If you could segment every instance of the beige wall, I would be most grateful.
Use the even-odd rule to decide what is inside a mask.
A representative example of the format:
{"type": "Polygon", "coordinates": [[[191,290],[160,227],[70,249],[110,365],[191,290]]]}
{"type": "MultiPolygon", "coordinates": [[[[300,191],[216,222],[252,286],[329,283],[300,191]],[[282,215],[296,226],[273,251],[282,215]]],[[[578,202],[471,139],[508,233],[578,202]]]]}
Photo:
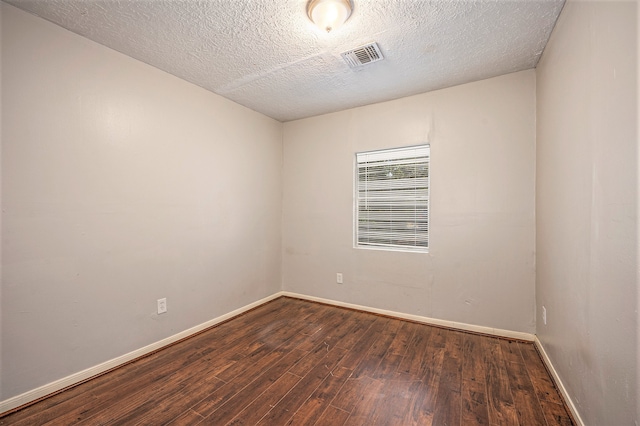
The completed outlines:
{"type": "Polygon", "coordinates": [[[2,400],[150,344],[271,294],[280,290],[282,124],[2,3],[2,255],[2,400]],[[168,314],[156,315],[156,298],[168,298],[168,314]]]}
{"type": "Polygon", "coordinates": [[[628,425],[637,423],[638,396],[636,379],[638,367],[636,253],[637,219],[637,74],[637,2],[578,2],[568,1],[563,11],[537,69],[537,279],[536,294],[538,314],[537,334],[585,423],[589,425],[628,425]],[[547,311],[547,325],[540,318],[543,304],[547,311]]]}
{"type": "Polygon", "coordinates": [[[286,123],[284,127],[283,290],[400,312],[515,331],[535,332],[534,292],[535,73],[531,70],[397,100],[286,123]],[[354,152],[416,144],[431,143],[430,253],[393,252],[353,248],[353,202],[354,152]],[[344,285],[336,284],[336,272],[344,273],[344,285]]]}

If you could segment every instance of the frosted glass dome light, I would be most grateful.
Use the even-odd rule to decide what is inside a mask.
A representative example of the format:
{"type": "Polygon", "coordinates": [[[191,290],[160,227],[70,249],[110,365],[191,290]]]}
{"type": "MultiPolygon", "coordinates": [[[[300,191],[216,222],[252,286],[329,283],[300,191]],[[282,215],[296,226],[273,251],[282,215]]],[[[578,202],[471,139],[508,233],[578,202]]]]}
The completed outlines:
{"type": "Polygon", "coordinates": [[[352,12],[352,6],[350,0],[310,0],[307,7],[307,13],[312,22],[322,30],[328,33],[340,27],[348,19],[352,12]]]}

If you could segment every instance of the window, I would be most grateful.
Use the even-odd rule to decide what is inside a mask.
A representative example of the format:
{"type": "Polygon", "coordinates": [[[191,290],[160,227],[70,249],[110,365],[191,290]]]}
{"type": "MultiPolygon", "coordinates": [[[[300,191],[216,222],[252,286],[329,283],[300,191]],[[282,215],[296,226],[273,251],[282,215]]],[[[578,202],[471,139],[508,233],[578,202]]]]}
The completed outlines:
{"type": "Polygon", "coordinates": [[[356,153],[356,243],[357,247],[367,247],[424,251],[428,250],[429,200],[429,170],[430,148],[429,144],[411,147],[356,153]]]}

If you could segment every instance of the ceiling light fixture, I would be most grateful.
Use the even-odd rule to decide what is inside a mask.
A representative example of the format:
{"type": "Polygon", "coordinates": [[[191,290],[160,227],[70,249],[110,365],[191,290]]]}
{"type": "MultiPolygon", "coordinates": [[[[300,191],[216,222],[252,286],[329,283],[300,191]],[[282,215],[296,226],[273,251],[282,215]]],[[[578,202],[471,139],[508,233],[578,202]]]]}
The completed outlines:
{"type": "Polygon", "coordinates": [[[310,19],[322,30],[328,33],[338,28],[348,19],[352,12],[352,5],[351,0],[309,0],[307,7],[307,12],[310,19]]]}

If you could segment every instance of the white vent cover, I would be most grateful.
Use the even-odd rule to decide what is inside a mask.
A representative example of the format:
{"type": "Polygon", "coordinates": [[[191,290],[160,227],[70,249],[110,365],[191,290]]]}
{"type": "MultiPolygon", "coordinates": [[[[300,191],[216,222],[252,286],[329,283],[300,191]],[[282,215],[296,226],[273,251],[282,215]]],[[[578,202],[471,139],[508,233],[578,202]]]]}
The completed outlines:
{"type": "Polygon", "coordinates": [[[370,64],[384,59],[377,43],[373,42],[342,53],[340,54],[351,68],[359,67],[361,66],[370,64]]]}

